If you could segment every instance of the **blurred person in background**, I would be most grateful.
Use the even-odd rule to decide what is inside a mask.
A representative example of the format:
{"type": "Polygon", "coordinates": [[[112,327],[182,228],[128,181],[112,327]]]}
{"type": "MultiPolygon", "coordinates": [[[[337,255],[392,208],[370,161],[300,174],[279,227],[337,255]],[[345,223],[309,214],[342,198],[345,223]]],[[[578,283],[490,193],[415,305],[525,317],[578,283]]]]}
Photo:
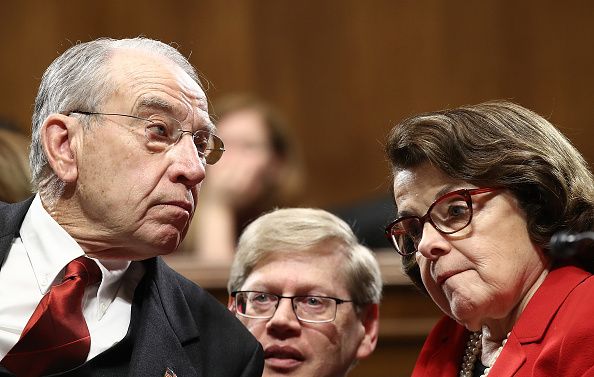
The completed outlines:
{"type": "Polygon", "coordinates": [[[391,252],[392,247],[390,241],[383,235],[383,230],[388,222],[392,220],[395,210],[393,198],[391,193],[386,192],[384,195],[358,201],[350,204],[332,208],[328,210],[348,223],[359,240],[365,245],[370,248],[375,252],[382,251],[391,252]]]}
{"type": "Polygon", "coordinates": [[[23,200],[31,195],[30,170],[28,160],[28,151],[30,139],[22,133],[10,127],[5,122],[0,122],[0,201],[10,203],[14,203],[23,200]]]}
{"type": "Polygon", "coordinates": [[[412,116],[394,127],[389,136],[386,151],[392,165],[396,218],[386,229],[387,235],[402,258],[404,269],[414,283],[429,295],[445,315],[428,336],[415,366],[413,377],[495,376],[594,376],[594,279],[591,274],[594,263],[594,251],[589,249],[575,258],[559,258],[552,254],[549,243],[552,235],[560,231],[581,232],[592,231],[594,226],[594,180],[584,159],[565,136],[549,122],[532,111],[510,102],[498,101],[412,116]]]}
{"type": "Polygon", "coordinates": [[[378,336],[379,306],[382,289],[382,282],[378,265],[371,251],[360,244],[348,225],[337,217],[323,210],[306,208],[288,208],[273,211],[258,218],[246,228],[240,237],[228,284],[229,307],[263,345],[265,352],[265,367],[263,376],[338,377],[347,375],[357,361],[370,355],[375,348],[378,336]]]}
{"type": "Polygon", "coordinates": [[[248,223],[263,213],[275,207],[291,205],[295,203],[300,193],[303,176],[301,162],[295,140],[285,121],[278,111],[269,104],[258,98],[245,94],[237,94],[225,97],[214,103],[213,111],[218,120],[217,125],[218,134],[225,142],[225,153],[217,165],[208,168],[208,179],[203,183],[201,198],[197,211],[201,215],[193,223],[188,239],[182,247],[187,251],[197,252],[202,260],[217,263],[231,263],[239,234],[248,223]]]}

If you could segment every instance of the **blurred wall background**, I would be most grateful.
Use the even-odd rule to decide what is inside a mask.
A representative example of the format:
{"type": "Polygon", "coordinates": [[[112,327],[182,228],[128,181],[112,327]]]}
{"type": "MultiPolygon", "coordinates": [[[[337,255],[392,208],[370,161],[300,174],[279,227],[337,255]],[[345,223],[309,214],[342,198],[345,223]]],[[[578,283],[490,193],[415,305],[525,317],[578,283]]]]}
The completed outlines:
{"type": "Polygon", "coordinates": [[[74,43],[104,36],[125,37],[142,35],[177,44],[204,76],[209,88],[207,94],[213,99],[227,93],[241,91],[253,92],[274,103],[287,115],[302,145],[308,175],[305,204],[330,207],[380,195],[389,190],[388,170],[382,149],[384,139],[393,122],[418,112],[501,98],[515,101],[546,116],[563,130],[590,161],[594,161],[594,151],[591,146],[594,91],[594,50],[591,45],[594,34],[594,2],[582,2],[489,0],[476,2],[460,1],[333,0],[321,1],[238,0],[100,1],[49,0],[45,1],[3,1],[0,6],[3,21],[0,25],[2,56],[0,63],[0,116],[15,121],[23,128],[28,128],[37,86],[44,70],[57,55],[74,43]]]}
{"type": "MultiPolygon", "coordinates": [[[[72,0],[0,1],[0,38],[2,49],[0,61],[0,118],[9,119],[28,131],[36,89],[43,71],[55,57],[76,42],[107,36],[117,38],[143,35],[177,45],[203,75],[211,100],[233,92],[252,92],[273,103],[287,116],[303,149],[308,176],[303,204],[331,208],[381,196],[390,190],[388,165],[383,155],[383,143],[392,123],[412,114],[493,99],[509,99],[530,108],[550,119],[573,141],[591,164],[594,160],[593,138],[594,68],[594,2],[486,0],[472,2],[459,0],[295,0],[129,0],[77,1],[72,0]]],[[[380,343],[374,355],[356,368],[352,376],[408,376],[425,335],[439,314],[431,302],[406,284],[392,281],[386,287],[382,311],[380,343]]],[[[189,266],[186,271],[226,302],[225,273],[189,266]],[[206,283],[209,271],[216,276],[214,285],[206,283]]],[[[394,273],[397,268],[387,264],[386,271],[394,273]]]]}

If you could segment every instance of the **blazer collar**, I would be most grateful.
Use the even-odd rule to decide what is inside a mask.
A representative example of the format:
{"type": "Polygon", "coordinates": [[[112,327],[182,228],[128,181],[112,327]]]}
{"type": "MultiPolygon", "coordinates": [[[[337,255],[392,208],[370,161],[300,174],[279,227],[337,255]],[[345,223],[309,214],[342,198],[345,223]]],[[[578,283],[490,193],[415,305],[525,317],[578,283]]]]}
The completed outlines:
{"type": "Polygon", "coordinates": [[[507,342],[501,353],[493,366],[489,375],[498,376],[513,376],[516,372],[525,362],[527,358],[520,342],[513,331],[508,337],[507,342]]]}
{"type": "Polygon", "coordinates": [[[25,216],[34,198],[34,195],[25,201],[13,204],[8,204],[0,203],[0,266],[3,264],[12,243],[12,241],[18,233],[25,216]]]}
{"type": "Polygon", "coordinates": [[[448,316],[444,316],[435,326],[428,337],[418,358],[412,377],[454,377],[458,375],[461,361],[464,351],[464,347],[469,335],[468,331],[448,316]]]}
{"type": "Polygon", "coordinates": [[[550,271],[546,278],[530,300],[513,329],[515,335],[520,343],[538,342],[543,338],[548,327],[554,316],[567,297],[576,286],[590,276],[589,273],[575,266],[565,266],[550,271]]]}
{"type": "Polygon", "coordinates": [[[146,272],[134,295],[130,332],[134,344],[131,362],[131,376],[141,376],[152,375],[156,372],[164,375],[166,370],[161,370],[165,365],[179,376],[191,376],[200,377],[200,372],[195,369],[193,365],[196,361],[188,358],[185,348],[197,346],[199,339],[199,331],[194,318],[187,304],[187,300],[175,272],[163,262],[160,257],[149,259],[143,262],[146,268],[146,272]],[[147,353],[151,355],[150,359],[146,358],[147,353]]]}
{"type": "Polygon", "coordinates": [[[491,371],[490,375],[503,376],[512,376],[526,362],[526,356],[522,344],[537,342],[543,338],[553,318],[567,297],[576,286],[591,275],[587,272],[574,266],[566,266],[551,271],[532,297],[509,335],[507,342],[491,371]]]}
{"type": "Polygon", "coordinates": [[[150,263],[155,263],[154,273],[155,272],[154,278],[155,286],[159,292],[164,292],[165,294],[159,295],[163,309],[175,333],[182,343],[186,342],[199,337],[199,331],[196,325],[196,321],[187,303],[189,299],[184,293],[179,283],[179,278],[176,272],[169,267],[160,257],[150,259],[150,263]]]}

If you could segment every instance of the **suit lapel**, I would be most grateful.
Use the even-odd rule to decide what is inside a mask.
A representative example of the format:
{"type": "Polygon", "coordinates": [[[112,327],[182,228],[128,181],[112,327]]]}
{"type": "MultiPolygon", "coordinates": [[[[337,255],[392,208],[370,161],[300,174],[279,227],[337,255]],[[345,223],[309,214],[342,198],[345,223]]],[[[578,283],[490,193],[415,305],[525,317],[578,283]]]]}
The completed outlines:
{"type": "Polygon", "coordinates": [[[164,312],[176,335],[180,340],[182,344],[192,340],[198,340],[199,333],[194,316],[187,303],[187,299],[178,283],[178,278],[176,273],[160,258],[156,258],[152,260],[155,264],[155,283],[164,312]]]}
{"type": "Polygon", "coordinates": [[[0,204],[0,268],[2,265],[7,255],[13,240],[18,233],[25,216],[34,198],[33,196],[25,201],[13,204],[0,204]]]}
{"type": "Polygon", "coordinates": [[[455,377],[458,375],[466,342],[469,336],[469,332],[449,317],[443,317],[436,325],[428,336],[419,356],[413,372],[412,377],[455,377]]]}
{"type": "Polygon", "coordinates": [[[521,344],[541,341],[545,335],[546,331],[557,312],[567,297],[575,287],[591,275],[587,272],[574,266],[565,266],[551,271],[529,302],[513,329],[513,331],[521,344]]]}
{"type": "Polygon", "coordinates": [[[149,376],[164,376],[168,368],[178,376],[190,376],[201,377],[200,371],[195,369],[195,364],[199,364],[201,360],[190,360],[184,348],[196,346],[198,342],[198,330],[194,323],[193,317],[187,306],[185,297],[172,272],[159,257],[145,261],[146,273],[135,293],[132,314],[131,335],[134,343],[130,366],[130,376],[144,377],[149,376]]]}

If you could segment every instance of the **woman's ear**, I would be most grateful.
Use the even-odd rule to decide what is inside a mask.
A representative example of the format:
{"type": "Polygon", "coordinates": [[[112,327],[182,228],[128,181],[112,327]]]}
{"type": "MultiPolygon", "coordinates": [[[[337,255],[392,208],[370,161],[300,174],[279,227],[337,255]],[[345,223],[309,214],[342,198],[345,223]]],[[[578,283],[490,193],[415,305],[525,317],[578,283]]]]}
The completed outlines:
{"type": "Polygon", "coordinates": [[[74,128],[76,119],[60,114],[52,114],[46,118],[41,128],[41,140],[49,165],[56,175],[65,183],[72,183],[76,181],[78,176],[78,169],[75,150],[76,146],[74,139],[74,128]]]}

